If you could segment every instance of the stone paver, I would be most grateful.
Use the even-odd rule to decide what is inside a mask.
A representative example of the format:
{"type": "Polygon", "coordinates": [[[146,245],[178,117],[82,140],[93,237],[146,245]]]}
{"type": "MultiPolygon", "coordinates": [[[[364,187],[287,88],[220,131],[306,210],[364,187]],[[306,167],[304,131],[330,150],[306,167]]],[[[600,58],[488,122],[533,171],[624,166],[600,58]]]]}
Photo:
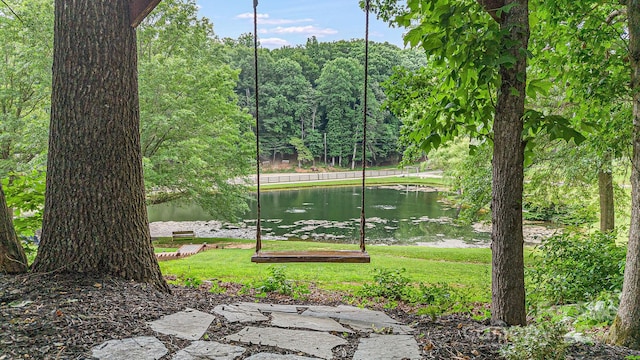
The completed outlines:
{"type": "Polygon", "coordinates": [[[367,309],[344,305],[340,305],[336,307],[318,306],[309,306],[307,310],[302,313],[307,316],[326,317],[344,319],[349,319],[367,321],[374,323],[397,323],[397,321],[382,312],[367,309]]]}
{"type": "MultiPolygon", "coordinates": [[[[275,347],[325,359],[332,359],[334,347],[347,344],[347,340],[329,333],[353,333],[353,330],[372,333],[366,338],[361,338],[353,360],[378,359],[382,360],[405,359],[420,359],[420,349],[414,337],[410,335],[414,331],[411,327],[398,322],[383,312],[342,305],[336,307],[328,306],[283,305],[246,302],[228,305],[219,305],[213,310],[230,322],[265,322],[271,319],[270,327],[247,327],[235,334],[227,336],[222,340],[275,347]],[[393,335],[379,335],[380,331],[388,332],[391,328],[393,335]]],[[[198,341],[208,329],[215,317],[211,314],[188,308],[183,311],[163,317],[147,324],[156,332],[194,341],[188,346],[172,355],[171,360],[230,360],[241,356],[247,350],[242,347],[211,341],[198,341]]],[[[111,340],[92,348],[92,356],[101,360],[152,360],[159,359],[167,355],[168,351],[164,344],[155,337],[138,337],[120,340],[111,340]]],[[[314,358],[300,355],[284,355],[265,352],[253,355],[247,360],[309,360],[314,358]]]]}
{"type": "Polygon", "coordinates": [[[247,358],[244,360],[317,360],[317,358],[311,358],[302,356],[294,355],[287,355],[268,353],[258,353],[247,358]]]}
{"type": "Polygon", "coordinates": [[[338,321],[342,324],[349,326],[357,331],[373,333],[374,332],[379,332],[395,334],[406,335],[414,333],[414,329],[408,326],[402,324],[396,323],[374,323],[366,321],[349,319],[341,319],[338,321]]]}
{"type": "Polygon", "coordinates": [[[162,342],[154,337],[144,336],[146,337],[140,337],[117,340],[110,340],[92,348],[92,356],[101,360],[128,360],[132,359],[145,360],[154,360],[159,359],[169,352],[162,342]]]}
{"type": "Polygon", "coordinates": [[[379,335],[373,334],[368,338],[361,339],[357,349],[352,360],[369,360],[373,359],[384,360],[402,360],[404,359],[417,360],[421,359],[419,347],[414,337],[409,335],[379,335]]]}
{"type": "Polygon", "coordinates": [[[256,309],[261,312],[265,312],[270,313],[274,312],[289,313],[297,313],[299,308],[306,308],[306,306],[290,305],[271,304],[265,303],[260,303],[242,302],[237,304],[241,307],[247,309],[256,309]]]}
{"type": "Polygon", "coordinates": [[[214,341],[194,341],[191,345],[177,352],[172,358],[172,360],[232,360],[246,352],[244,348],[237,346],[219,343],[214,341]]]}
{"type": "Polygon", "coordinates": [[[299,315],[299,314],[280,313],[274,312],[271,316],[271,325],[276,327],[287,328],[309,329],[319,331],[328,331],[353,333],[353,331],[344,327],[334,320],[327,318],[323,318],[299,315]]]}
{"type": "Polygon", "coordinates": [[[393,333],[398,334],[410,334],[414,331],[411,327],[398,323],[397,321],[382,312],[365,309],[344,305],[340,305],[336,307],[318,306],[311,306],[301,315],[323,318],[332,318],[337,319],[341,323],[352,327],[359,331],[366,331],[371,332],[383,329],[393,329],[393,333]]]}
{"type": "Polygon", "coordinates": [[[213,315],[196,310],[187,308],[185,311],[180,312],[170,315],[165,316],[158,320],[147,323],[154,331],[168,335],[174,335],[181,338],[189,340],[197,340],[201,338],[215,318],[213,315]]]}
{"type": "Polygon", "coordinates": [[[276,347],[305,353],[325,359],[331,359],[333,356],[332,349],[337,346],[348,344],[345,340],[336,336],[327,333],[312,331],[283,329],[270,327],[266,328],[247,327],[236,334],[225,337],[224,340],[229,341],[236,341],[249,344],[257,344],[276,347]]]}
{"type": "Polygon", "coordinates": [[[257,322],[266,321],[270,319],[261,313],[257,307],[253,307],[245,306],[241,304],[233,304],[231,305],[219,305],[215,307],[213,311],[218,314],[224,316],[227,321],[233,323],[238,322],[242,323],[249,322],[257,322]]]}

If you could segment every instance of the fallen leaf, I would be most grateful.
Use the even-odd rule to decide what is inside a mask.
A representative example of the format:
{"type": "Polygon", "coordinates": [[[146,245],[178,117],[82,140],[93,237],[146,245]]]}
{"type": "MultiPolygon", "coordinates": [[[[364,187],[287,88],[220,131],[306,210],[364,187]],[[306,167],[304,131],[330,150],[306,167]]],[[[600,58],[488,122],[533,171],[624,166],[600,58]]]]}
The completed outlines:
{"type": "Polygon", "coordinates": [[[32,303],[34,302],[29,300],[28,300],[24,300],[22,301],[18,301],[10,302],[8,307],[17,308],[23,307],[32,303]]]}
{"type": "Polygon", "coordinates": [[[428,344],[424,346],[424,351],[430,351],[434,349],[434,344],[431,342],[428,343],[428,344]]]}
{"type": "Polygon", "coordinates": [[[93,286],[97,288],[101,288],[102,286],[102,284],[100,283],[95,283],[93,286]]]}

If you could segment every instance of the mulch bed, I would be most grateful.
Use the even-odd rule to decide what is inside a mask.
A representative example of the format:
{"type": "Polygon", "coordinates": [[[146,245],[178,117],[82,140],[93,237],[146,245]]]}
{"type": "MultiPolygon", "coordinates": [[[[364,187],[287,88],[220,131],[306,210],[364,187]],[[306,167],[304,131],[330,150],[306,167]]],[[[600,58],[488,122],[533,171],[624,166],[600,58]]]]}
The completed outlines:
{"type": "MultiPolygon", "coordinates": [[[[91,348],[107,340],[140,336],[155,336],[164,342],[171,353],[188,345],[189,341],[154,333],[145,323],[182,310],[188,307],[212,313],[215,306],[243,301],[256,301],[255,296],[239,295],[240,285],[223,283],[218,285],[228,288],[225,294],[214,294],[202,289],[194,289],[172,286],[172,294],[161,293],[146,285],[108,277],[30,274],[17,276],[0,275],[0,359],[91,359],[91,348]]],[[[415,315],[408,307],[385,311],[392,317],[413,326],[417,331],[416,338],[421,346],[424,359],[499,359],[498,350],[505,343],[503,329],[460,315],[452,315],[435,318],[415,315]]],[[[598,344],[594,345],[574,344],[569,349],[567,359],[623,359],[627,356],[640,354],[629,349],[598,344]]],[[[342,295],[314,290],[304,302],[278,295],[271,295],[258,301],[271,303],[337,305],[343,301],[342,295]]],[[[221,316],[217,316],[204,337],[214,340],[241,330],[247,324],[229,324],[221,316]]],[[[350,359],[357,346],[358,336],[350,335],[346,339],[350,344],[334,349],[335,359],[350,359]]],[[[266,350],[287,354],[285,350],[256,346],[249,346],[241,358],[266,350]]]]}

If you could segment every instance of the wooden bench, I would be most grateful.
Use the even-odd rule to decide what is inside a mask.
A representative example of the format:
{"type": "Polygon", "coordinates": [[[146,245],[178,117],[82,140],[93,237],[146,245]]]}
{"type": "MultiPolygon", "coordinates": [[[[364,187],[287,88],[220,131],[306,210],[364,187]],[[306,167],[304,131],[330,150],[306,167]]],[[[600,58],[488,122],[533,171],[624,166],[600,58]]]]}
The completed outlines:
{"type": "Polygon", "coordinates": [[[183,240],[194,240],[196,236],[194,231],[173,231],[172,234],[172,241],[174,241],[174,242],[178,240],[182,241],[183,240]]]}

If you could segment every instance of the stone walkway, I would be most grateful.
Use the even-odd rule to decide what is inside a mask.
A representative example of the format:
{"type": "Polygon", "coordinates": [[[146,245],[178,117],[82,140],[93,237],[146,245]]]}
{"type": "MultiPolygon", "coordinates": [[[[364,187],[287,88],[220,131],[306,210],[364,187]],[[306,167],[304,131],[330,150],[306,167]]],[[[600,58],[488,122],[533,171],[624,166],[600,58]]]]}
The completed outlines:
{"type": "Polygon", "coordinates": [[[168,354],[168,350],[158,338],[149,336],[107,341],[92,348],[93,357],[102,360],[154,360],[169,355],[172,360],[232,360],[242,356],[247,351],[246,346],[259,345],[286,350],[290,355],[262,352],[245,358],[249,360],[284,360],[335,359],[334,349],[347,344],[349,337],[357,336],[358,343],[353,360],[376,359],[382,360],[421,359],[421,353],[410,326],[399,323],[382,312],[342,305],[336,307],[285,305],[254,303],[238,303],[216,306],[211,314],[188,308],[183,311],[163,317],[147,324],[154,332],[192,341],[189,345],[173,354],[168,354]],[[247,324],[241,331],[219,339],[202,339],[205,333],[216,318],[232,323],[247,324]]]}

